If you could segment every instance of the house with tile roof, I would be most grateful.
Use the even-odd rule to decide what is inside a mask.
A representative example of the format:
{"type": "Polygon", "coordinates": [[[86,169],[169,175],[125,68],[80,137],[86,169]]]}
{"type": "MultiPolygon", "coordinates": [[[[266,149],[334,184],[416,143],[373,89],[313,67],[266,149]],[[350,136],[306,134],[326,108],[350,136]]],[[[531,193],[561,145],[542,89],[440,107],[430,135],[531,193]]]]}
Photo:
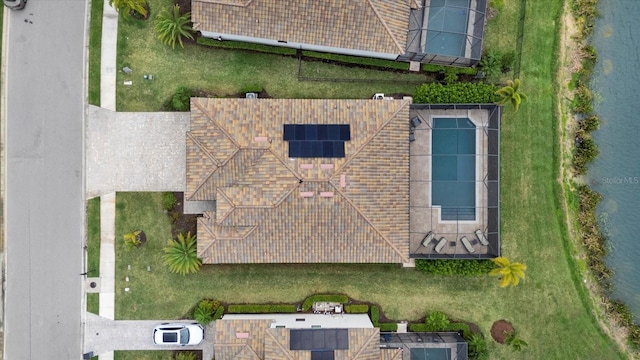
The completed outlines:
{"type": "Polygon", "coordinates": [[[460,66],[470,66],[476,64],[481,56],[487,0],[347,0],[325,1],[303,0],[192,0],[192,18],[195,28],[202,36],[220,40],[230,40],[316,51],[393,60],[435,63],[460,66]]]}
{"type": "Polygon", "coordinates": [[[404,263],[409,261],[409,109],[411,100],[243,99],[192,98],[191,103],[191,123],[186,139],[186,201],[214,205],[203,212],[198,222],[198,255],[205,264],[240,263],[404,263]]]}
{"type": "Polygon", "coordinates": [[[214,338],[214,353],[217,360],[273,360],[277,359],[304,360],[326,360],[343,359],[372,360],[417,360],[437,358],[449,360],[453,359],[462,360],[467,359],[467,344],[458,333],[380,333],[379,328],[374,328],[367,314],[229,314],[216,322],[214,338]]]}

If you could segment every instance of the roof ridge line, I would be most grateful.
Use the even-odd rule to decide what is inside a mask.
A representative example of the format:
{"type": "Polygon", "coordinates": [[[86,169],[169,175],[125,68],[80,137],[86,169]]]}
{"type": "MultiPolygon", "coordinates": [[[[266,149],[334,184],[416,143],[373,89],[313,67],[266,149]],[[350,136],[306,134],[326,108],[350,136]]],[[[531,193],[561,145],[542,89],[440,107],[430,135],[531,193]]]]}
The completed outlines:
{"type": "MultiPolygon", "coordinates": [[[[284,347],[272,333],[266,329],[265,330],[265,334],[268,334],[273,340],[276,343],[277,347],[281,349],[287,357],[288,359],[293,360],[295,360],[294,359],[290,353],[284,347]]],[[[289,332],[291,331],[287,329],[286,331],[290,331],[289,332]]]]}
{"type": "Polygon", "coordinates": [[[403,48],[396,38],[393,33],[390,29],[386,22],[378,11],[375,6],[372,2],[372,0],[367,0],[367,1],[379,20],[390,36],[393,41],[400,51],[400,53],[404,53],[407,49],[403,48]]]}
{"type": "MultiPolygon", "coordinates": [[[[236,208],[236,204],[230,199],[221,187],[218,187],[217,190],[221,196],[225,199],[232,209],[233,210],[228,211],[222,218],[220,222],[227,218],[236,208]]],[[[216,212],[216,218],[215,223],[219,223],[217,220],[217,210],[216,212]]]]}
{"type": "MultiPolygon", "coordinates": [[[[208,225],[206,225],[202,228],[204,228],[205,232],[207,232],[214,240],[209,243],[204,249],[203,248],[201,252],[198,253],[202,254],[208,250],[217,240],[216,236],[215,235],[208,225]]],[[[207,212],[206,211],[203,215],[204,218],[205,216],[209,219],[211,219],[210,216],[207,215],[207,212]]]]}
{"type": "Polygon", "coordinates": [[[197,139],[190,131],[187,131],[186,134],[188,138],[192,140],[201,151],[212,161],[216,168],[210,171],[207,176],[204,177],[201,181],[195,188],[192,194],[188,198],[187,200],[191,200],[198,192],[202,187],[210,178],[213,174],[220,166],[219,162],[215,159],[197,139]]]}
{"type": "Polygon", "coordinates": [[[358,352],[354,355],[353,359],[357,359],[360,354],[371,341],[374,336],[379,337],[379,330],[376,335],[376,331],[373,331],[372,335],[370,335],[366,342],[361,346],[358,352]]]}
{"type": "Polygon", "coordinates": [[[217,166],[220,166],[220,162],[216,159],[213,156],[206,148],[197,138],[191,131],[187,131],[187,136],[197,145],[200,150],[204,152],[207,157],[217,166]]]}
{"type": "MultiPolygon", "coordinates": [[[[235,138],[228,133],[218,122],[214,120],[198,101],[192,101],[193,104],[202,112],[205,117],[219,128],[229,139],[237,148],[238,150],[242,148],[239,143],[235,140],[235,138]]],[[[210,98],[207,98],[208,102],[210,98]]]]}
{"type": "Polygon", "coordinates": [[[406,261],[403,262],[407,262],[411,259],[405,257],[403,253],[397,249],[397,248],[373,223],[354,203],[348,196],[337,187],[333,183],[329,182],[337,191],[353,208],[374,230],[375,232],[379,234],[388,245],[398,254],[399,254],[402,259],[406,261]]]}
{"type": "MultiPolygon", "coordinates": [[[[347,160],[343,162],[341,166],[334,171],[334,175],[329,178],[330,182],[335,176],[339,175],[342,171],[352,160],[356,158],[359,154],[369,143],[373,138],[379,134],[382,130],[404,107],[409,101],[403,99],[400,106],[375,130],[362,144],[347,160]]],[[[373,101],[379,101],[378,99],[373,101]]]]}

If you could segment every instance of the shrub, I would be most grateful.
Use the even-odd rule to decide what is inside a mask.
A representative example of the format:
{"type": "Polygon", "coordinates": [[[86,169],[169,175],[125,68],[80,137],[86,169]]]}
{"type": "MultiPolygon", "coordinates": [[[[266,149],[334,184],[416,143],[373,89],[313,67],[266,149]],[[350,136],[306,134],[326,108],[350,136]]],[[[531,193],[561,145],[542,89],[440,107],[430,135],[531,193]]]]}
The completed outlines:
{"type": "Polygon", "coordinates": [[[172,210],[177,203],[177,200],[173,192],[164,192],[162,197],[162,201],[163,209],[168,210],[166,211],[172,210]]]}
{"type": "Polygon", "coordinates": [[[164,255],[162,256],[164,264],[168,266],[170,272],[184,275],[197,272],[202,264],[202,260],[197,257],[197,244],[196,237],[188,233],[185,235],[181,233],[176,240],[169,239],[167,246],[164,249],[164,255]]]}
{"type": "Polygon", "coordinates": [[[511,347],[513,351],[521,351],[523,347],[528,346],[528,343],[519,337],[516,331],[515,330],[508,333],[507,334],[505,341],[505,343],[511,347]]]}
{"type": "Polygon", "coordinates": [[[357,313],[361,314],[363,313],[365,314],[369,312],[369,306],[365,304],[354,304],[350,305],[346,305],[344,310],[348,313],[357,313]]]}
{"type": "Polygon", "coordinates": [[[593,109],[593,102],[594,96],[591,90],[580,80],[577,85],[574,98],[572,102],[573,111],[579,113],[588,114],[592,113],[593,109]]]}
{"type": "Polygon", "coordinates": [[[444,83],[448,85],[455,83],[458,79],[458,75],[456,69],[452,67],[446,67],[444,71],[443,70],[444,76],[444,83]]]}
{"type": "Polygon", "coordinates": [[[371,306],[370,311],[370,315],[372,322],[374,325],[378,323],[379,319],[379,310],[377,306],[371,306]]]}
{"type": "Polygon", "coordinates": [[[426,315],[425,319],[425,323],[428,331],[443,331],[447,328],[450,323],[449,319],[447,315],[439,311],[431,311],[426,315]]]}
{"type": "Polygon", "coordinates": [[[196,360],[197,358],[196,353],[188,351],[186,352],[176,352],[175,356],[175,360],[196,360]]]}
{"type": "Polygon", "coordinates": [[[295,313],[297,309],[296,305],[286,304],[235,304],[233,305],[229,305],[227,311],[229,313],[245,313],[249,314],[270,313],[295,313]]]}
{"type": "Polygon", "coordinates": [[[468,344],[468,354],[471,359],[481,360],[482,359],[486,359],[488,356],[487,352],[488,352],[486,340],[479,334],[475,333],[471,333],[466,339],[468,344]]]}
{"type": "Polygon", "coordinates": [[[598,147],[595,142],[590,136],[586,136],[582,134],[578,134],[576,141],[576,146],[574,156],[574,168],[577,174],[582,174],[586,173],[587,167],[586,165],[595,159],[599,153],[598,147]]]}
{"type": "Polygon", "coordinates": [[[316,302],[330,302],[346,304],[350,301],[346,295],[312,295],[306,299],[303,303],[302,308],[303,311],[307,311],[312,308],[313,304],[316,302]]]}
{"type": "Polygon", "coordinates": [[[490,2],[490,6],[496,10],[500,11],[501,10],[503,9],[504,5],[504,0],[491,0],[490,2]]]}
{"type": "Polygon", "coordinates": [[[123,236],[124,238],[124,242],[128,250],[131,250],[142,245],[141,234],[142,233],[139,229],[130,233],[128,233],[123,236]]]}
{"type": "Polygon", "coordinates": [[[416,269],[425,273],[441,275],[453,275],[474,276],[485,275],[494,268],[493,263],[489,260],[438,260],[416,259],[416,269]]]}
{"type": "Polygon", "coordinates": [[[221,305],[222,306],[218,306],[214,314],[213,319],[216,320],[221,319],[224,313],[225,307],[221,305]]]}
{"type": "Polygon", "coordinates": [[[416,90],[414,96],[414,103],[419,104],[441,104],[458,103],[462,104],[467,103],[493,103],[499,98],[495,94],[497,89],[494,85],[481,83],[456,83],[448,85],[443,85],[439,83],[429,83],[419,86],[416,90]]]}
{"type": "Polygon", "coordinates": [[[171,106],[173,110],[180,111],[188,111],[190,108],[190,98],[192,94],[191,90],[186,87],[182,86],[177,89],[171,100],[171,106]]]}
{"type": "Polygon", "coordinates": [[[491,50],[487,50],[483,56],[479,64],[481,70],[485,73],[485,77],[491,80],[495,80],[499,77],[502,71],[502,56],[499,52],[491,50]]]}
{"type": "Polygon", "coordinates": [[[427,332],[429,331],[427,325],[424,323],[410,323],[408,327],[410,331],[415,332],[427,332]]]}
{"type": "Polygon", "coordinates": [[[395,323],[377,323],[379,324],[374,324],[374,326],[379,328],[381,332],[392,332],[397,331],[397,324],[395,323]]]}
{"type": "Polygon", "coordinates": [[[215,309],[215,305],[213,301],[204,299],[200,301],[196,307],[193,312],[193,318],[199,323],[204,326],[208,325],[212,321],[215,319],[213,317],[215,309]]]}
{"type": "Polygon", "coordinates": [[[372,66],[381,68],[401,70],[407,71],[409,68],[409,64],[405,62],[400,62],[396,61],[365,57],[328,53],[303,50],[302,55],[309,57],[337,62],[341,63],[362,65],[365,66],[372,66]]]}
{"type": "Polygon", "coordinates": [[[598,129],[599,127],[599,120],[598,116],[594,115],[593,115],[586,118],[585,118],[579,122],[579,130],[586,132],[590,132],[598,129]]]}
{"type": "Polygon", "coordinates": [[[516,52],[512,50],[504,53],[501,58],[501,69],[502,73],[506,73],[510,71],[512,68],[516,60],[516,52]]]}
{"type": "Polygon", "coordinates": [[[452,69],[449,71],[455,71],[456,74],[461,75],[476,75],[478,71],[474,68],[466,67],[460,67],[448,66],[432,64],[422,64],[420,69],[424,72],[433,73],[444,73],[448,69],[452,69]]]}
{"type": "Polygon", "coordinates": [[[234,49],[238,49],[252,51],[275,54],[288,55],[296,55],[297,50],[292,48],[272,46],[228,40],[220,41],[216,39],[213,39],[200,36],[197,38],[196,42],[201,45],[216,47],[221,48],[234,49]]]}

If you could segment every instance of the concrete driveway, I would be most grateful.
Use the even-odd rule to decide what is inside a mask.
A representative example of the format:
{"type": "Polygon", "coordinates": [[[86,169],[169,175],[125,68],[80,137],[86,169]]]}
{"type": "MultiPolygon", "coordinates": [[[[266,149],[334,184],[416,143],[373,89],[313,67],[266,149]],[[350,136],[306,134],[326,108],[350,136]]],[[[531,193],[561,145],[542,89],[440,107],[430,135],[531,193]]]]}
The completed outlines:
{"type": "Polygon", "coordinates": [[[190,113],[168,112],[117,112],[89,105],[86,127],[85,147],[86,151],[86,194],[88,198],[119,191],[185,191],[186,132],[189,128],[190,113]]]}
{"type": "Polygon", "coordinates": [[[85,353],[93,351],[95,356],[114,350],[201,350],[203,354],[203,359],[208,360],[213,358],[214,353],[213,349],[214,343],[215,325],[215,321],[208,325],[205,329],[205,338],[201,345],[176,347],[172,346],[162,346],[154,344],[152,338],[153,328],[160,323],[171,322],[181,322],[177,320],[142,320],[138,321],[132,320],[112,320],[87,312],[85,328],[85,341],[84,345],[85,353]]]}

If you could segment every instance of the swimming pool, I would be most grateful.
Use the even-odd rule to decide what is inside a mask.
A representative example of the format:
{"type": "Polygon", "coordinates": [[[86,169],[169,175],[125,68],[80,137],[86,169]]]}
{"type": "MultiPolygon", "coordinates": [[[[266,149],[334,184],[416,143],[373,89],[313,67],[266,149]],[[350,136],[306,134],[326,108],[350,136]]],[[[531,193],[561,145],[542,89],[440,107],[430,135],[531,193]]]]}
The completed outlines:
{"type": "Polygon", "coordinates": [[[431,0],[429,10],[425,48],[427,53],[433,54],[455,56],[464,56],[466,46],[467,28],[469,13],[470,0],[431,0]]]}
{"type": "Polygon", "coordinates": [[[476,165],[475,160],[476,156],[476,127],[468,118],[434,118],[432,129],[432,180],[431,191],[432,205],[441,205],[441,220],[475,220],[475,207],[476,197],[475,180],[476,165]]]}

